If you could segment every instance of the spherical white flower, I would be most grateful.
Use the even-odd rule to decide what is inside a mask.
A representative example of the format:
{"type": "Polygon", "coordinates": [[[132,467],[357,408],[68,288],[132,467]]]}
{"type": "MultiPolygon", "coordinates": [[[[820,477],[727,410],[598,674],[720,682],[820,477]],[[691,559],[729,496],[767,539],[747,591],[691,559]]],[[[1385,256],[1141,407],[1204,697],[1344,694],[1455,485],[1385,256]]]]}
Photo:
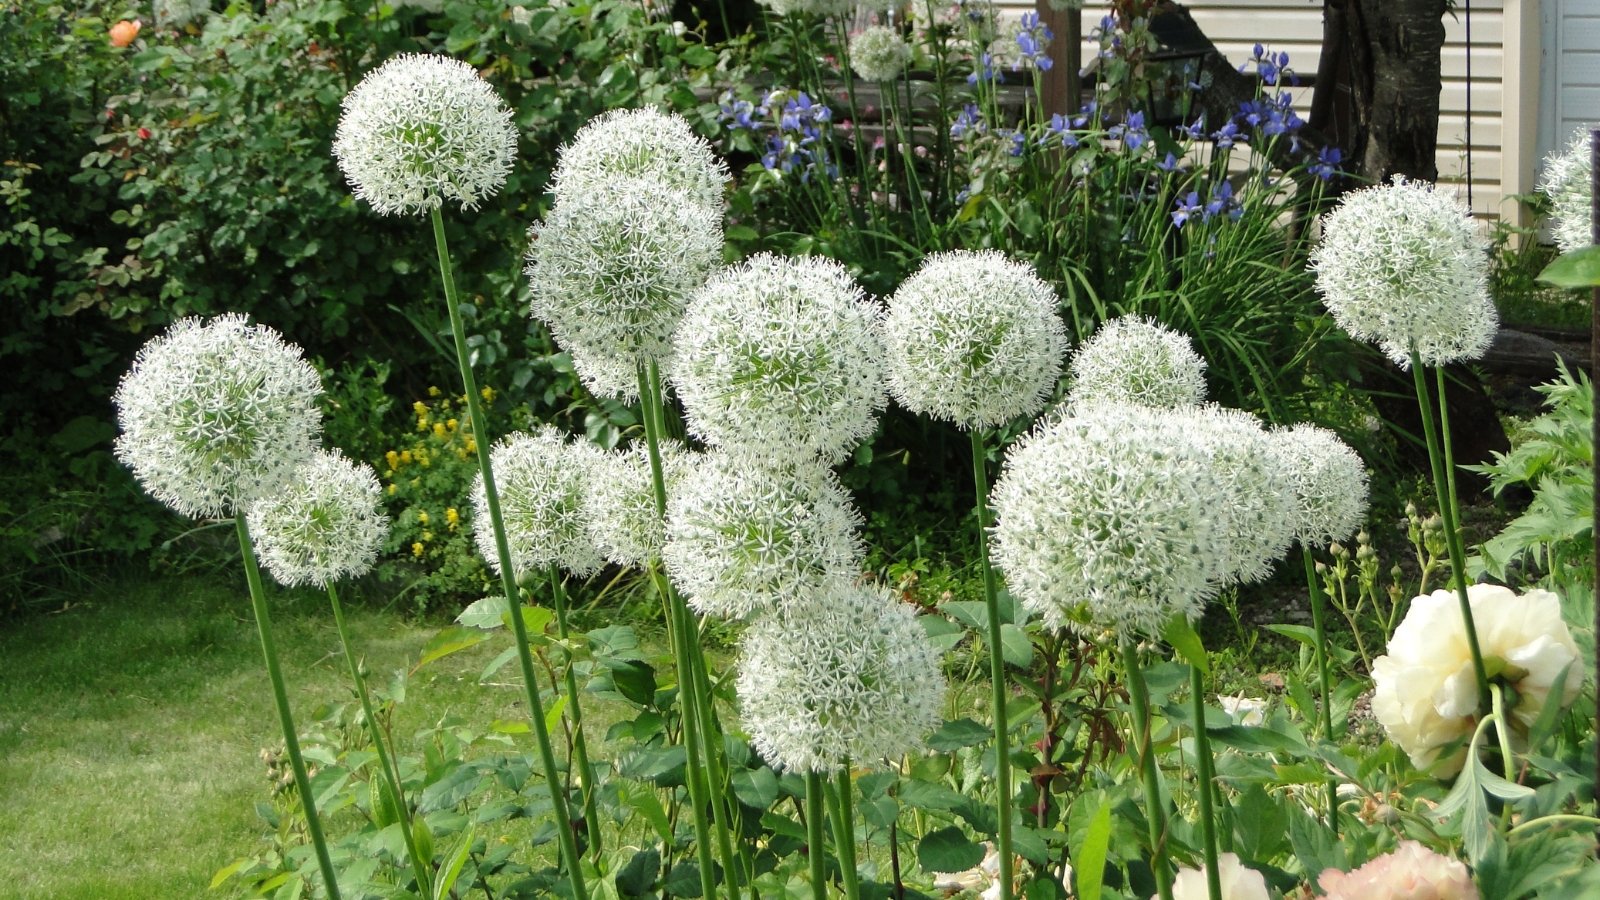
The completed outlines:
{"type": "Polygon", "coordinates": [[[688,121],[678,115],[649,108],[632,110],[613,110],[600,114],[579,130],[571,143],[561,149],[551,186],[558,205],[623,176],[657,182],[684,194],[692,202],[720,217],[723,209],[723,194],[730,175],[725,164],[717,157],[708,142],[694,133],[688,121]]]}
{"type": "Polygon", "coordinates": [[[1488,248],[1468,210],[1455,199],[1423,182],[1408,182],[1398,175],[1393,183],[1351,192],[1321,221],[1322,240],[1310,255],[1318,292],[1338,325],[1357,340],[1373,342],[1398,366],[1408,368],[1413,351],[1428,367],[1481,357],[1493,339],[1499,319],[1487,291],[1488,248]]]}
{"type": "Polygon", "coordinates": [[[566,197],[530,233],[531,245],[527,255],[533,315],[546,323],[563,348],[583,347],[586,358],[604,357],[637,372],[638,365],[665,357],[690,294],[702,286],[723,257],[720,216],[689,200],[680,192],[644,178],[617,177],[566,197]]]}
{"type": "Polygon", "coordinates": [[[1434,852],[1415,841],[1403,840],[1394,851],[1376,858],[1348,874],[1331,868],[1320,873],[1318,885],[1325,893],[1326,900],[1478,900],[1480,894],[1466,866],[1460,861],[1434,852]]]}
{"type": "Polygon", "coordinates": [[[863,521],[833,471],[813,462],[773,467],[741,455],[719,452],[708,454],[678,482],[668,499],[667,540],[661,554],[668,575],[697,613],[735,619],[787,604],[792,598],[836,578],[852,579],[859,570],[865,553],[858,531],[863,521]]]}
{"type": "Polygon", "coordinates": [[[779,460],[823,459],[838,462],[874,430],[876,413],[886,405],[882,346],[877,331],[878,312],[839,263],[818,257],[788,258],[763,253],[716,274],[693,299],[676,335],[671,380],[684,407],[689,431],[709,445],[740,448],[755,456],[779,460]]]}
{"type": "Polygon", "coordinates": [[[319,451],[297,470],[292,481],[276,492],[253,501],[245,517],[262,565],[283,585],[315,584],[322,587],[345,578],[359,577],[371,568],[389,531],[389,520],[381,507],[382,491],[372,467],[351,462],[338,452],[319,451]]]}
{"type": "Polygon", "coordinates": [[[1068,403],[1127,403],[1156,408],[1180,408],[1199,405],[1205,399],[1205,362],[1194,350],[1188,336],[1162,326],[1153,319],[1136,316],[1124,316],[1104,322],[1093,336],[1079,347],[1071,359],[1068,403]]]}
{"type": "Polygon", "coordinates": [[[1207,458],[1220,491],[1213,500],[1212,513],[1217,519],[1217,542],[1211,555],[1216,567],[1214,575],[1222,585],[1259,582],[1271,574],[1273,563],[1285,553],[1293,541],[1294,511],[1291,482],[1273,442],[1255,417],[1240,411],[1217,406],[1171,411],[1172,441],[1192,441],[1207,458]]]}
{"type": "MultiPolygon", "coordinates": [[[[1478,689],[1457,594],[1447,588],[1416,598],[1388,644],[1387,653],[1373,661],[1375,690],[1371,709],[1392,740],[1408,753],[1414,765],[1443,778],[1458,773],[1465,759],[1464,747],[1446,758],[1440,754],[1447,745],[1470,736],[1480,715],[1478,689]]],[[[1522,738],[1548,702],[1569,705],[1578,695],[1584,676],[1577,648],[1561,615],[1559,596],[1538,588],[1520,596],[1501,585],[1469,585],[1468,596],[1483,658],[1490,675],[1513,688],[1516,704],[1510,710],[1512,738],[1522,738]],[[1570,664],[1564,684],[1556,683],[1570,664]]]]}
{"type": "Polygon", "coordinates": [[[851,66],[857,76],[869,81],[891,81],[899,77],[911,60],[913,50],[896,29],[884,26],[871,26],[850,37],[848,44],[851,66]]]}
{"type": "MultiPolygon", "coordinates": [[[[1218,870],[1222,900],[1270,900],[1270,895],[1263,876],[1258,872],[1244,866],[1236,853],[1222,853],[1218,858],[1218,870]]],[[[1209,893],[1206,873],[1203,867],[1192,868],[1182,867],[1176,872],[1173,884],[1173,900],[1207,900],[1209,893]]]]}
{"type": "MultiPolygon", "coordinates": [[[[659,556],[665,541],[665,525],[657,506],[647,445],[640,440],[627,450],[609,452],[595,462],[586,484],[585,507],[591,539],[606,561],[627,566],[642,565],[659,556]]],[[[659,445],[664,482],[670,495],[694,466],[694,458],[680,442],[668,441],[659,445]]]]}
{"type": "Polygon", "coordinates": [[[1274,429],[1270,434],[1282,466],[1292,485],[1294,540],[1307,547],[1325,546],[1332,542],[1348,540],[1360,529],[1365,517],[1368,499],[1368,478],[1362,459],[1334,433],[1314,425],[1302,424],[1286,429],[1274,429]]]}
{"type": "Polygon", "coordinates": [[[321,427],[321,378],[295,347],[270,328],[250,325],[244,315],[228,314],[209,320],[184,318],[144,345],[121,382],[114,398],[121,433],[114,446],[117,457],[152,496],[184,516],[199,517],[229,516],[243,511],[255,499],[274,493],[291,480],[297,468],[315,452],[321,427]]]}
{"type": "MultiPolygon", "coordinates": [[[[533,432],[511,435],[492,448],[491,461],[514,574],[519,578],[557,565],[580,577],[591,575],[605,563],[591,538],[584,512],[585,483],[599,450],[587,442],[573,443],[552,426],[544,425],[533,432]]],[[[480,472],[473,485],[474,535],[479,552],[496,572],[502,570],[488,509],[484,480],[480,472]]]]}
{"type": "Polygon", "coordinates": [[[346,96],[332,151],[356,196],[367,201],[380,215],[428,213],[450,200],[470,210],[499,190],[511,169],[518,138],[509,110],[494,90],[470,65],[452,58],[421,54],[398,54],[370,73],[346,96]]]}
{"type": "Polygon", "coordinates": [[[1592,156],[1589,127],[1580,127],[1574,131],[1565,151],[1547,157],[1537,188],[1551,199],[1552,234],[1561,252],[1570,252],[1592,245],[1592,156]]]}
{"type": "Polygon", "coordinates": [[[744,635],[736,686],[744,725],[761,757],[778,769],[829,774],[847,765],[879,766],[885,760],[919,749],[927,734],[940,723],[945,684],[938,654],[910,608],[885,587],[857,585],[842,579],[796,597],[783,609],[758,618],[744,635]]]}
{"type": "Polygon", "coordinates": [[[1167,422],[1163,412],[1129,405],[1093,405],[1079,408],[1073,416],[1042,424],[1011,449],[990,500],[996,516],[992,556],[1012,593],[1051,629],[1111,629],[1121,633],[1157,634],[1174,613],[1194,617],[1214,591],[1221,521],[1215,510],[1222,490],[1208,457],[1167,422]]]}
{"type": "Polygon", "coordinates": [[[1066,347],[1065,330],[1057,314],[1059,299],[1029,266],[993,251],[955,251],[933,254],[891,297],[883,325],[888,381],[892,396],[909,410],[952,421],[963,429],[991,428],[1039,411],[1055,386],[1066,347]]]}
{"type": "Polygon", "coordinates": [[[620,402],[632,404],[639,400],[639,370],[636,358],[612,355],[583,344],[569,343],[563,347],[571,360],[573,368],[584,387],[596,396],[614,399],[620,402]]]}

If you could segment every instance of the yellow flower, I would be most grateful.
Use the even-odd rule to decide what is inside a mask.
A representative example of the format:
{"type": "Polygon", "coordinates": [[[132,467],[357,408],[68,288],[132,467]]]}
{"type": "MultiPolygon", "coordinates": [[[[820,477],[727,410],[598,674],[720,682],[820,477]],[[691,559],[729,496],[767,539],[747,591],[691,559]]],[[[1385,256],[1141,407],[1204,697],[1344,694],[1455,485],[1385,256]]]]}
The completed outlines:
{"type": "Polygon", "coordinates": [[[428,389],[428,393],[430,397],[439,397],[442,393],[441,389],[436,386],[430,386],[428,389]]]}
{"type": "Polygon", "coordinates": [[[465,448],[468,453],[472,453],[476,452],[477,446],[475,440],[471,437],[469,437],[466,442],[465,448]]]}
{"type": "Polygon", "coordinates": [[[459,523],[459,514],[457,508],[447,508],[445,514],[446,520],[450,530],[454,531],[457,527],[459,523]]]}
{"type": "Polygon", "coordinates": [[[496,393],[492,387],[486,386],[481,389],[480,393],[485,403],[493,403],[496,395],[496,393]]]}
{"type": "Polygon", "coordinates": [[[449,418],[445,424],[448,430],[452,432],[456,431],[458,427],[458,420],[454,418],[449,418]]]}
{"type": "Polygon", "coordinates": [[[413,409],[416,415],[420,417],[425,416],[428,412],[428,408],[427,404],[420,400],[413,403],[413,409]]]}
{"type": "Polygon", "coordinates": [[[414,557],[420,558],[424,554],[425,548],[423,543],[419,542],[412,543],[411,549],[414,557]]]}
{"type": "Polygon", "coordinates": [[[433,533],[430,531],[423,531],[421,537],[424,542],[433,540],[433,533]]]}
{"type": "Polygon", "coordinates": [[[397,487],[396,483],[390,483],[387,487],[387,493],[392,496],[396,493],[397,487]]]}
{"type": "Polygon", "coordinates": [[[447,436],[445,424],[436,422],[432,427],[433,433],[435,437],[443,439],[447,436]]]}
{"type": "Polygon", "coordinates": [[[399,456],[395,451],[391,450],[386,452],[385,459],[389,467],[392,469],[398,468],[400,464],[399,460],[399,456]]]}
{"type": "Polygon", "coordinates": [[[400,453],[399,458],[401,463],[410,464],[413,460],[413,454],[409,449],[400,453]]]}
{"type": "Polygon", "coordinates": [[[419,510],[417,514],[417,519],[418,523],[424,526],[428,524],[430,520],[428,514],[425,510],[419,510]]]}

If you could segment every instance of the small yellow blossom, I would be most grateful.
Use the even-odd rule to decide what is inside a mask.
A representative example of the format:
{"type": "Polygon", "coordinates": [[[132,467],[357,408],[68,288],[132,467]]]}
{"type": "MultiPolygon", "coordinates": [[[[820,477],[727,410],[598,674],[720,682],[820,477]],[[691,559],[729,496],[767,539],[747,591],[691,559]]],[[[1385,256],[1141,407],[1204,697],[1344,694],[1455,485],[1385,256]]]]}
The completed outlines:
{"type": "Polygon", "coordinates": [[[392,496],[396,493],[397,487],[396,483],[390,483],[387,487],[387,493],[392,496]]]}
{"type": "Polygon", "coordinates": [[[424,544],[420,542],[414,542],[411,547],[412,552],[414,557],[420,558],[424,554],[425,550],[424,544]]]}
{"type": "Polygon", "coordinates": [[[388,450],[385,455],[385,459],[390,469],[398,468],[400,464],[399,455],[393,450],[388,450]]]}
{"type": "Polygon", "coordinates": [[[447,431],[444,423],[435,422],[432,427],[432,430],[435,437],[442,439],[447,436],[447,431]]]}
{"type": "Polygon", "coordinates": [[[430,397],[439,397],[442,393],[441,389],[436,386],[430,386],[428,389],[428,393],[430,397]]]}
{"type": "Polygon", "coordinates": [[[445,515],[448,526],[452,532],[459,526],[459,514],[457,509],[452,507],[446,510],[445,515]]]}
{"type": "Polygon", "coordinates": [[[422,540],[424,542],[433,540],[433,532],[424,530],[421,535],[422,540]]]}
{"type": "Polygon", "coordinates": [[[405,450],[400,453],[399,458],[401,463],[406,464],[413,462],[413,453],[409,450],[405,450]]]}
{"type": "Polygon", "coordinates": [[[413,403],[413,411],[418,417],[426,416],[428,412],[428,408],[427,404],[420,400],[413,403]]]}
{"type": "Polygon", "coordinates": [[[492,387],[486,386],[481,389],[480,393],[485,403],[493,403],[496,395],[495,391],[492,387]]]}
{"type": "Polygon", "coordinates": [[[417,519],[418,523],[425,526],[429,523],[430,519],[428,513],[424,510],[419,510],[417,514],[417,519]]]}
{"type": "Polygon", "coordinates": [[[466,442],[465,448],[468,453],[472,453],[476,452],[477,448],[476,442],[473,438],[469,437],[466,442]]]}
{"type": "Polygon", "coordinates": [[[449,418],[445,424],[448,430],[452,432],[456,431],[458,427],[458,420],[454,418],[449,418]]]}

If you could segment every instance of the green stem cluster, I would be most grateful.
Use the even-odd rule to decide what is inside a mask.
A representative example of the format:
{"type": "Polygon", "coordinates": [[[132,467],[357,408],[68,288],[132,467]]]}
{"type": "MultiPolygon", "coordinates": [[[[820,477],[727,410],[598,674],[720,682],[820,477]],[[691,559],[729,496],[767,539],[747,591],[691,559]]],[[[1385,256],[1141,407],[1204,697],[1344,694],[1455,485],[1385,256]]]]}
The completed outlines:
{"type": "MultiPolygon", "coordinates": [[[[1302,555],[1310,600],[1316,641],[1314,646],[1321,696],[1321,714],[1324,739],[1331,741],[1335,740],[1335,733],[1333,729],[1331,675],[1328,653],[1328,637],[1325,625],[1324,597],[1315,570],[1315,564],[1309,547],[1302,547],[1302,555]]],[[[1337,835],[1338,828],[1337,783],[1330,777],[1327,782],[1328,827],[1337,835]]]]}
{"type": "Polygon", "coordinates": [[[1190,663],[1190,681],[1192,708],[1195,719],[1194,735],[1201,831],[1205,855],[1204,861],[1209,900],[1223,900],[1218,863],[1218,845],[1215,808],[1213,800],[1214,782],[1213,759],[1205,719],[1205,684],[1204,675],[1198,666],[1190,663]]]}
{"type": "MultiPolygon", "coordinates": [[[[583,725],[576,674],[572,665],[569,647],[567,661],[563,667],[564,683],[567,694],[567,714],[571,720],[573,757],[582,779],[582,802],[590,852],[597,863],[602,857],[602,837],[595,796],[597,788],[595,773],[589,759],[583,725]]],[[[565,645],[570,637],[565,591],[558,570],[552,566],[549,573],[552,601],[556,618],[559,639],[565,645]]]]}
{"type": "Polygon", "coordinates": [[[1144,679],[1136,648],[1131,638],[1125,636],[1120,639],[1119,648],[1128,681],[1128,690],[1133,713],[1132,734],[1146,798],[1146,817],[1152,856],[1151,866],[1156,882],[1160,900],[1173,900],[1172,875],[1166,854],[1166,812],[1161,798],[1160,781],[1154,750],[1148,689],[1144,679]]]}
{"type": "Polygon", "coordinates": [[[997,582],[990,560],[987,529],[989,524],[987,501],[989,487],[986,468],[986,442],[982,431],[975,429],[971,432],[978,540],[988,622],[987,644],[989,648],[997,790],[997,852],[999,864],[998,879],[1001,900],[1009,900],[1012,896],[1013,871],[1011,805],[1012,786],[1007,729],[1005,671],[997,582]]]}

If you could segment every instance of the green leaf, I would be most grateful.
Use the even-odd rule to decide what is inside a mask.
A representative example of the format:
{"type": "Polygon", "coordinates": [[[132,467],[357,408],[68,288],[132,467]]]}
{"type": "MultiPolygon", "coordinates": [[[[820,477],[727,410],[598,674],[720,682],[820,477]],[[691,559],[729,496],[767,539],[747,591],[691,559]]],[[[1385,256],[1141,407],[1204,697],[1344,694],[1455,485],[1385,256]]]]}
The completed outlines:
{"type": "Polygon", "coordinates": [[[954,873],[973,868],[983,860],[984,847],[969,840],[958,827],[950,826],[929,833],[919,842],[917,850],[918,861],[924,871],[939,873],[954,873]]]}
{"type": "Polygon", "coordinates": [[[1074,863],[1073,870],[1078,900],[1100,900],[1106,858],[1108,853],[1111,830],[1110,804],[1102,803],[1096,810],[1081,843],[1072,855],[1074,863]]]}
{"type": "Polygon", "coordinates": [[[623,777],[651,782],[663,787],[683,786],[687,752],[683,746],[643,748],[621,758],[618,763],[618,771],[623,777]]]}
{"type": "Polygon", "coordinates": [[[1019,626],[1012,624],[1002,624],[1001,629],[1001,645],[1003,659],[1007,664],[1019,668],[1029,667],[1033,657],[1033,645],[1027,633],[1019,626]]]}
{"type": "Polygon", "coordinates": [[[255,862],[248,858],[237,860],[217,871],[210,883],[210,889],[215,889],[245,866],[255,862]]]}
{"type": "Polygon", "coordinates": [[[503,627],[507,607],[503,596],[487,596],[473,602],[458,615],[455,621],[462,626],[487,630],[494,630],[503,627]]]}
{"type": "Polygon", "coordinates": [[[474,764],[461,764],[424,789],[417,802],[417,809],[420,814],[453,807],[467,799],[475,790],[482,777],[474,764]]]}
{"type": "Polygon", "coordinates": [[[460,626],[453,626],[443,630],[434,636],[424,647],[416,668],[420,668],[440,659],[488,640],[486,635],[478,630],[460,626]]]}
{"type": "Polygon", "coordinates": [[[454,847],[434,886],[434,900],[444,900],[448,897],[454,896],[453,889],[469,856],[475,837],[475,826],[468,826],[454,847]]]}
{"type": "Polygon", "coordinates": [[[1308,626],[1277,624],[1270,624],[1265,626],[1268,630],[1297,641],[1308,646],[1314,647],[1319,643],[1315,629],[1308,626]]]}
{"type": "Polygon", "coordinates": [[[568,695],[562,694],[545,710],[544,720],[547,734],[556,732],[560,723],[563,712],[568,700],[568,695]]]}
{"type": "Polygon", "coordinates": [[[1594,245],[1563,254],[1550,263],[1538,276],[1539,281],[1562,288],[1580,288],[1600,286],[1600,245],[1594,245]]]}
{"type": "Polygon", "coordinates": [[[962,748],[976,745],[994,736],[994,729],[968,718],[947,721],[928,737],[926,743],[929,749],[939,752],[949,752],[962,748]]]}
{"type": "Polygon", "coordinates": [[[929,810],[952,811],[957,809],[967,802],[967,798],[962,794],[941,785],[921,780],[907,780],[898,787],[896,793],[903,805],[916,809],[929,810]]]}
{"type": "Polygon", "coordinates": [[[779,792],[778,780],[772,769],[764,766],[757,769],[741,769],[732,773],[730,782],[734,792],[740,803],[758,810],[770,808],[776,802],[779,792]]]}
{"type": "Polygon", "coordinates": [[[660,871],[661,863],[660,851],[652,847],[636,852],[626,865],[616,874],[615,883],[620,893],[629,897],[642,897],[647,895],[654,887],[660,871]]]}
{"type": "Polygon", "coordinates": [[[1176,650],[1185,661],[1199,669],[1203,675],[1210,675],[1208,659],[1200,638],[1186,615],[1179,613],[1168,622],[1163,631],[1163,639],[1176,650]]]}
{"type": "Polygon", "coordinates": [[[917,621],[921,624],[935,648],[941,652],[950,650],[964,638],[966,633],[962,626],[955,622],[939,616],[925,615],[917,617],[917,621]]]}
{"type": "Polygon", "coordinates": [[[609,672],[613,688],[626,699],[640,706],[647,707],[653,705],[657,688],[657,684],[653,667],[643,661],[632,659],[602,659],[602,663],[609,672]]]}

